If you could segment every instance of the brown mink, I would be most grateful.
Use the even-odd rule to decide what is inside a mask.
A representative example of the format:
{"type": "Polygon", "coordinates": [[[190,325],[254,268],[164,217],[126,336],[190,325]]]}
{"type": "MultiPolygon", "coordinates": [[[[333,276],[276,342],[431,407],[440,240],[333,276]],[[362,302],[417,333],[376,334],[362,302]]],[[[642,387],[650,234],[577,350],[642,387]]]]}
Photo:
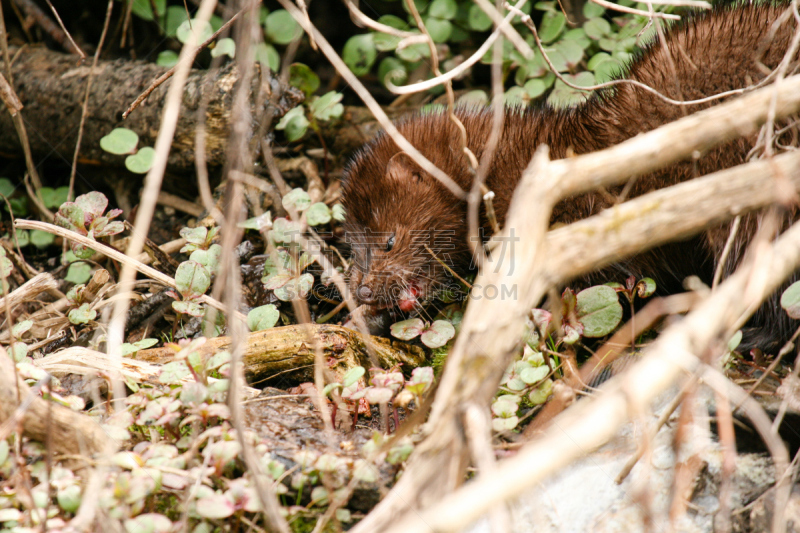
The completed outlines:
{"type": "MultiPolygon", "coordinates": [[[[362,148],[346,169],[343,186],[347,238],[352,245],[353,263],[349,286],[357,301],[374,309],[398,308],[408,312],[420,302],[427,302],[449,285],[449,274],[431,255],[429,250],[460,275],[471,270],[471,255],[467,240],[466,204],[447,191],[437,180],[420,169],[384,133],[362,148]]],[[[765,77],[765,66],[773,70],[783,58],[796,26],[791,15],[770,40],[770,28],[786,8],[766,5],[722,9],[698,16],[666,32],[666,47],[656,42],[645,49],[621,77],[637,80],[676,100],[694,100],[725,91],[753,85],[765,77]]],[[[503,133],[487,174],[486,185],[495,193],[494,206],[499,223],[504,221],[515,187],[539,144],[548,144],[553,159],[600,150],[719,102],[688,106],[674,106],[628,83],[594,95],[577,107],[559,110],[548,107],[506,109],[503,133]]],[[[708,283],[728,234],[726,227],[709,230],[701,237],[661,247],[619,263],[601,273],[606,279],[621,281],[628,275],[653,277],[664,291],[676,290],[685,276],[698,273],[708,283]]],[[[460,152],[460,135],[445,113],[423,114],[397,124],[398,129],[422,154],[456,181],[465,190],[469,190],[472,179],[467,160],[460,152]]],[[[628,196],[633,196],[743,163],[754,142],[753,138],[733,141],[707,153],[697,160],[682,162],[636,180],[628,196]]],[[[791,324],[774,296],[757,314],[746,337],[747,345],[770,349],[789,338],[791,324]]],[[[551,223],[569,223],[594,214],[612,205],[608,194],[591,193],[566,200],[555,207],[551,223]]],[[[468,146],[480,160],[491,129],[492,110],[463,108],[455,112],[466,128],[468,146]]],[[[729,271],[735,267],[758,222],[753,215],[744,222],[727,267],[729,271]]],[[[480,214],[485,236],[492,233],[484,213],[480,214]]]]}

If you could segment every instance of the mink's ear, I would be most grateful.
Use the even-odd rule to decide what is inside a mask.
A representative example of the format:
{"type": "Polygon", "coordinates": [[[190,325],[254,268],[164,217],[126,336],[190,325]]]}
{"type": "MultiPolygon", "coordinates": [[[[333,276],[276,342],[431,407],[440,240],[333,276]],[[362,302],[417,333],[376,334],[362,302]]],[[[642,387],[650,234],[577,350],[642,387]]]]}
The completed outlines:
{"type": "Polygon", "coordinates": [[[399,152],[392,157],[387,164],[386,175],[389,179],[397,181],[401,183],[408,183],[411,181],[421,181],[424,173],[420,166],[415,163],[409,155],[404,152],[399,152]]]}

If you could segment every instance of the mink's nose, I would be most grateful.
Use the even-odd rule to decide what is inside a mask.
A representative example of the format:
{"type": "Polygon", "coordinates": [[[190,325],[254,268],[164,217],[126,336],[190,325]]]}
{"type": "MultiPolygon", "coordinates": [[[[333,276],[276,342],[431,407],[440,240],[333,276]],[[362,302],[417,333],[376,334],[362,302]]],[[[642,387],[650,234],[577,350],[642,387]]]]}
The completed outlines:
{"type": "Polygon", "coordinates": [[[368,304],[374,304],[374,293],[368,286],[364,285],[360,285],[357,290],[357,298],[362,302],[368,304]]]}

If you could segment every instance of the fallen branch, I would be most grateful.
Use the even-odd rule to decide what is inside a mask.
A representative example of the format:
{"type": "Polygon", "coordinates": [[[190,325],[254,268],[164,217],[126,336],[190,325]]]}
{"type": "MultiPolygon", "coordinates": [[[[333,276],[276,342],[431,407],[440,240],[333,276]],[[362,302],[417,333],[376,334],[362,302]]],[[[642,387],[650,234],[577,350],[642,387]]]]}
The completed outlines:
{"type": "MultiPolygon", "coordinates": [[[[29,132],[31,151],[36,155],[72,161],[90,67],[75,65],[75,57],[37,47],[27,47],[18,51],[12,67],[13,89],[26,106],[22,112],[29,132]]],[[[154,145],[170,82],[157,87],[142,104],[126,121],[121,118],[128,104],[150,85],[151,81],[170,70],[152,63],[118,60],[98,62],[90,91],[80,160],[121,166],[126,158],[101,150],[99,140],[117,127],[129,128],[139,135],[139,147],[154,145]]],[[[223,164],[230,128],[233,88],[239,79],[239,70],[232,64],[215,71],[191,70],[182,98],[180,115],[168,162],[172,169],[194,169],[195,132],[197,125],[197,110],[207,91],[211,91],[206,114],[206,157],[208,164],[217,166],[223,164]],[[214,83],[206,82],[210,76],[214,83]]],[[[282,95],[275,111],[276,120],[302,100],[302,94],[293,89],[282,86],[278,79],[258,68],[251,87],[250,103],[253,117],[263,116],[263,109],[256,109],[256,102],[270,103],[270,94],[259,95],[259,91],[281,91],[282,95]]],[[[0,108],[0,152],[15,154],[20,151],[19,140],[10,115],[3,104],[0,108]]],[[[250,126],[251,135],[258,131],[259,126],[255,121],[250,126]]]]}
{"type": "MultiPolygon", "coordinates": [[[[370,367],[370,360],[364,339],[358,332],[343,327],[330,325],[304,325],[300,324],[270,329],[249,334],[242,345],[242,361],[245,375],[251,384],[261,384],[277,377],[294,381],[313,381],[314,349],[309,344],[308,328],[312,329],[313,335],[318,338],[329,369],[340,378],[350,369],[356,366],[370,367]]],[[[404,372],[425,364],[425,354],[421,349],[384,338],[371,337],[372,345],[382,368],[390,368],[402,362],[404,372]]],[[[156,363],[165,363],[171,361],[175,352],[168,348],[156,348],[139,351],[134,359],[156,363]]],[[[216,351],[229,349],[231,340],[228,336],[208,339],[204,347],[216,351]]]]}
{"type": "Polygon", "coordinates": [[[13,359],[0,347],[0,434],[4,434],[5,425],[19,422],[26,437],[45,443],[49,432],[55,453],[74,455],[94,455],[100,453],[110,453],[119,444],[108,436],[98,423],[90,417],[53,402],[49,402],[38,396],[31,397],[31,390],[21,377],[16,376],[13,359]],[[17,390],[20,390],[20,402],[17,401],[17,390]]]}

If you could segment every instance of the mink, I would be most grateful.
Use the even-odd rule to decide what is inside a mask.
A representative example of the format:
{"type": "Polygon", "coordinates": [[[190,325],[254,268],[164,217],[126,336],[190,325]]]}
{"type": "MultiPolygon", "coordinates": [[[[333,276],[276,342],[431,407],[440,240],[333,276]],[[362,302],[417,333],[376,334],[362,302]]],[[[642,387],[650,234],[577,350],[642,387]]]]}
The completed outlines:
{"type": "MultiPolygon", "coordinates": [[[[353,251],[349,287],[358,302],[374,310],[399,309],[407,313],[452,286],[450,269],[460,276],[474,268],[468,238],[467,207],[434,178],[420,168],[386,134],[380,134],[357,153],[346,168],[343,183],[343,202],[347,215],[345,230],[353,251]]],[[[778,65],[788,49],[796,24],[791,16],[771,35],[770,29],[787,7],[763,5],[714,10],[667,29],[664,42],[653,42],[640,52],[620,78],[638,80],[672,99],[688,101],[756,84],[778,65]]],[[[675,106],[632,84],[620,84],[595,94],[575,107],[560,110],[547,106],[506,108],[503,131],[486,176],[486,185],[494,194],[493,204],[498,222],[502,225],[518,181],[538,146],[546,143],[552,160],[603,149],[722,101],[718,99],[698,105],[675,106]]],[[[584,279],[621,281],[630,276],[651,276],[664,293],[678,291],[685,276],[696,274],[709,284],[729,232],[724,224],[692,239],[667,245],[629,258],[584,279]]],[[[396,124],[398,129],[422,154],[452,178],[466,192],[474,179],[467,160],[461,151],[461,134],[444,111],[419,114],[396,124]]],[[[693,160],[677,163],[651,174],[636,178],[627,195],[631,197],[743,163],[756,140],[754,136],[729,142],[693,160]]],[[[744,346],[773,350],[789,338],[794,327],[780,306],[778,293],[768,300],[750,322],[744,346]]],[[[564,200],[555,206],[550,224],[571,223],[614,205],[613,194],[594,192],[564,200]]],[[[492,127],[492,109],[456,108],[456,114],[466,129],[468,146],[480,161],[492,127]]],[[[746,216],[726,264],[726,275],[734,270],[758,224],[758,215],[746,216]]],[[[481,207],[482,235],[492,235],[491,225],[481,207]]]]}

